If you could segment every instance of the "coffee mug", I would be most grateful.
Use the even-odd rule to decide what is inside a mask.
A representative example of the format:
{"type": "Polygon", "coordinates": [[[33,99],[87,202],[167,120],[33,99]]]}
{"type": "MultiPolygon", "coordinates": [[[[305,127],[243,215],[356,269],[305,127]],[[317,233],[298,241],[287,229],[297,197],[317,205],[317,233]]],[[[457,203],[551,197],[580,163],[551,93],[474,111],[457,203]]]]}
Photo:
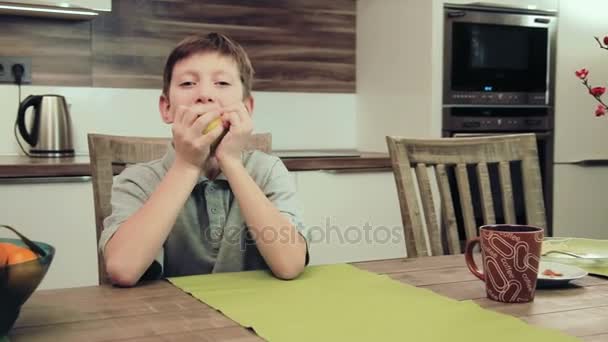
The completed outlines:
{"type": "Polygon", "coordinates": [[[488,225],[480,227],[480,236],[468,241],[465,250],[465,257],[468,268],[475,276],[485,282],[487,297],[496,301],[511,303],[520,303],[532,301],[535,293],[542,242],[544,233],[542,228],[526,225],[496,224],[498,225],[488,225]],[[483,268],[483,272],[478,269],[472,254],[474,246],[480,243],[483,268]]]}

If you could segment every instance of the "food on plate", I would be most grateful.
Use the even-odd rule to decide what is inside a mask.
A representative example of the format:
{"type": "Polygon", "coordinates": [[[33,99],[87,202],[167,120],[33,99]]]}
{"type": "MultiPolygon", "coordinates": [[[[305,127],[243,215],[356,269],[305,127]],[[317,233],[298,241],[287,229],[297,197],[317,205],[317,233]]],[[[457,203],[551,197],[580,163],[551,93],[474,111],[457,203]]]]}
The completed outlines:
{"type": "Polygon", "coordinates": [[[551,277],[556,277],[563,276],[563,274],[559,272],[549,269],[547,269],[542,272],[543,275],[551,277]]]}

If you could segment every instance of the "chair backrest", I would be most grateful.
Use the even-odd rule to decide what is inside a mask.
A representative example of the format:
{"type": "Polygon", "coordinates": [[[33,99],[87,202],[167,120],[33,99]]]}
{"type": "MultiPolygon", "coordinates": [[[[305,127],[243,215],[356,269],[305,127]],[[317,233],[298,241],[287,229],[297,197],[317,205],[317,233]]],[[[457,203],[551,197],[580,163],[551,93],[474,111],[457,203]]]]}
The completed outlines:
{"type": "Polygon", "coordinates": [[[519,172],[516,166],[520,165],[524,207],[525,207],[525,222],[519,222],[546,228],[546,220],[542,186],[538,158],[536,138],[534,134],[518,134],[465,138],[421,139],[408,139],[400,137],[386,137],[397,187],[407,252],[408,257],[432,255],[456,254],[461,252],[461,246],[454,199],[458,200],[463,226],[460,231],[464,233],[466,239],[471,239],[478,235],[478,230],[471,191],[470,169],[474,167],[475,183],[479,191],[478,196],[483,224],[496,224],[493,195],[497,196],[502,204],[503,223],[517,223],[514,202],[515,188],[512,181],[512,169],[519,172]],[[498,180],[500,195],[492,192],[489,165],[498,169],[498,180]],[[441,219],[437,215],[433,193],[438,194],[441,219]],[[429,177],[429,170],[434,171],[435,178],[429,177]],[[418,201],[422,202],[422,211],[418,201]]]}
{"type": "MultiPolygon", "coordinates": [[[[96,134],[88,134],[88,140],[95,211],[96,240],[98,243],[103,229],[103,220],[111,214],[111,192],[113,180],[113,176],[129,165],[159,159],[166,153],[170,138],[140,137],[119,136],[96,134]]],[[[270,154],[272,143],[270,133],[261,133],[253,135],[247,147],[248,150],[259,150],[270,154]]],[[[100,283],[106,282],[104,263],[98,252],[98,266],[100,283]]]]}

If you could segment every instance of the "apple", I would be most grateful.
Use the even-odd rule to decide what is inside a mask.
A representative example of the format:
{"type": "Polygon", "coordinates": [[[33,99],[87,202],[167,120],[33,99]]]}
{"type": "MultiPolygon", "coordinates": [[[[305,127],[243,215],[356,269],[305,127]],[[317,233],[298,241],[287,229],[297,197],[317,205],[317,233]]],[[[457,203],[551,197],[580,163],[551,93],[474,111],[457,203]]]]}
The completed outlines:
{"type": "Polygon", "coordinates": [[[217,127],[222,124],[222,122],[221,118],[218,118],[214,120],[203,130],[203,132],[201,133],[206,134],[208,133],[217,127]]]}

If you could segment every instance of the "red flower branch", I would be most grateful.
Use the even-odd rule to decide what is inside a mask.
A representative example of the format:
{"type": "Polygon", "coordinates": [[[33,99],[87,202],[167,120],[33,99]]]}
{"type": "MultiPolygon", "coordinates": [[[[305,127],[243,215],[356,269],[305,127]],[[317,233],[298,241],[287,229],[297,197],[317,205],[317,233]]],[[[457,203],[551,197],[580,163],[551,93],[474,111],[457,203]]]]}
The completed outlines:
{"type": "Polygon", "coordinates": [[[603,39],[603,45],[602,43],[598,37],[594,37],[598,44],[600,48],[608,50],[608,36],[605,36],[603,39]]]}
{"type": "MultiPolygon", "coordinates": [[[[604,95],[606,91],[606,87],[602,87],[598,86],[592,87],[589,83],[588,77],[589,73],[589,70],[585,68],[578,70],[574,72],[577,78],[581,79],[582,83],[587,89],[590,95],[599,103],[596,108],[595,113],[597,117],[606,115],[608,109],[608,105],[602,100],[602,95],[604,95]]],[[[605,36],[601,42],[598,37],[594,37],[598,44],[601,49],[608,50],[608,36],[605,36]]]]}

